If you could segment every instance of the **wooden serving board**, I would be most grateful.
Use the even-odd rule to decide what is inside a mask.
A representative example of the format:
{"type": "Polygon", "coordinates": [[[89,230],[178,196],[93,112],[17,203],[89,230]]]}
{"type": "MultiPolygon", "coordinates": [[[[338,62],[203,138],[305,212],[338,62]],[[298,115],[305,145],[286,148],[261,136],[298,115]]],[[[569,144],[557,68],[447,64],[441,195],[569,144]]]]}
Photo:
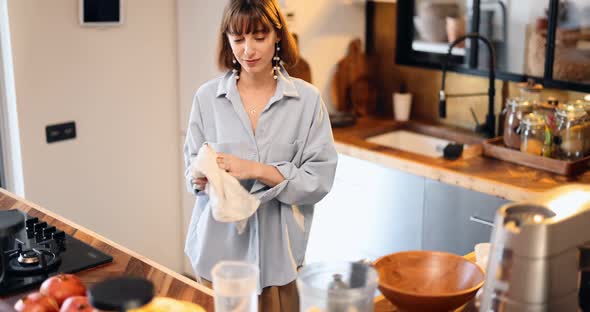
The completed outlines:
{"type": "Polygon", "coordinates": [[[496,137],[483,142],[483,155],[489,157],[530,167],[554,173],[565,176],[576,176],[585,172],[590,168],[590,156],[587,156],[581,159],[573,161],[568,161],[551,158],[543,157],[526,153],[504,146],[502,137],[496,137]]]}

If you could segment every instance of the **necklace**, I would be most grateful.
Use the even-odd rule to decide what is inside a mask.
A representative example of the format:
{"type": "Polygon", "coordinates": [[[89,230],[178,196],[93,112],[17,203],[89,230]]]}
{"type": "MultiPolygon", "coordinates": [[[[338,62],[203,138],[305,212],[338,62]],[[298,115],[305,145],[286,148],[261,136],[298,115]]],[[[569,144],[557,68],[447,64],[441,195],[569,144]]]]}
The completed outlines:
{"type": "Polygon", "coordinates": [[[261,112],[264,108],[264,106],[261,107],[260,105],[252,105],[252,107],[247,108],[245,104],[244,107],[244,109],[250,114],[254,116],[255,115],[259,112],[261,112]]]}
{"type": "MultiPolygon", "coordinates": [[[[243,102],[244,108],[246,111],[248,113],[253,116],[255,116],[258,112],[263,110],[265,106],[259,108],[257,107],[261,105],[260,104],[256,105],[256,104],[249,108],[248,109],[247,105],[244,103],[243,102]]],[[[276,82],[275,85],[274,84],[273,89],[276,88],[276,82]]],[[[238,86],[238,90],[240,91],[239,84],[238,86]]],[[[273,91],[274,93],[274,90],[273,91]]]]}

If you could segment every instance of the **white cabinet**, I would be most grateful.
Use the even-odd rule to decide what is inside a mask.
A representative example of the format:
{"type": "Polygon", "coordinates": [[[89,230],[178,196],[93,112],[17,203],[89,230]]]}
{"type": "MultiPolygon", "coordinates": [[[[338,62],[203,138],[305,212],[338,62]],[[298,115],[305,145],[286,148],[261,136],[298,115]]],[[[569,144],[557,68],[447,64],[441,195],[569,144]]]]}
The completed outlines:
{"type": "Polygon", "coordinates": [[[319,261],[358,260],[364,258],[373,260],[380,256],[397,251],[417,249],[421,249],[424,188],[424,178],[405,173],[377,165],[370,162],[339,154],[339,158],[335,181],[332,191],[316,206],[306,258],[307,263],[319,261]]]}

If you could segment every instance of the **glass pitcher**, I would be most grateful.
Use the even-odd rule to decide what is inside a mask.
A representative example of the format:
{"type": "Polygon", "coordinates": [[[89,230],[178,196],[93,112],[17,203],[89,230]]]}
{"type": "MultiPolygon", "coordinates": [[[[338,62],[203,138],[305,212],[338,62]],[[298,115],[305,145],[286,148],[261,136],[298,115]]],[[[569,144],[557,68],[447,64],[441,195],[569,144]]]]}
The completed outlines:
{"type": "Polygon", "coordinates": [[[297,283],[300,299],[300,311],[305,312],[341,312],[349,311],[372,312],[375,292],[378,282],[378,275],[376,271],[369,263],[363,262],[349,262],[323,263],[314,263],[304,266],[298,274],[297,283]]]}

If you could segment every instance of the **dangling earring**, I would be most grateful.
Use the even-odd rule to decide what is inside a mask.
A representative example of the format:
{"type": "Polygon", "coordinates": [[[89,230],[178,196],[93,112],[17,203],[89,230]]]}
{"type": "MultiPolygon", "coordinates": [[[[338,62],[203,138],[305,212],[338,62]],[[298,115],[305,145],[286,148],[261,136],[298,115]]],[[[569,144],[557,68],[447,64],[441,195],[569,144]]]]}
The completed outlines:
{"type": "Polygon", "coordinates": [[[236,76],[236,80],[239,80],[240,69],[240,65],[239,64],[235,58],[233,58],[232,61],[234,68],[233,67],[232,71],[235,75],[236,76]]]}
{"type": "Polygon", "coordinates": [[[280,58],[279,53],[280,49],[279,42],[276,43],[276,48],[275,55],[273,58],[273,77],[276,81],[278,79],[278,75],[280,70],[280,58]]]}

